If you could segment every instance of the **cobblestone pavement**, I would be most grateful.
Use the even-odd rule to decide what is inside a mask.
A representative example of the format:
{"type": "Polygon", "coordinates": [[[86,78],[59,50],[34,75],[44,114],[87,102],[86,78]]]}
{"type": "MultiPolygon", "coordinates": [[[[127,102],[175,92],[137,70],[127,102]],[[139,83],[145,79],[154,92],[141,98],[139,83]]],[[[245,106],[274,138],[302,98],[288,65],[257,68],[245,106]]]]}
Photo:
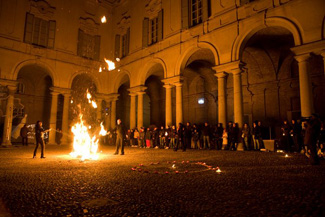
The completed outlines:
{"type": "Polygon", "coordinates": [[[282,153],[243,152],[196,150],[188,150],[184,152],[175,152],[168,150],[126,148],[125,155],[112,155],[114,147],[102,147],[100,160],[94,161],[81,161],[77,159],[73,159],[68,155],[72,147],[49,145],[46,151],[46,159],[32,159],[33,145],[27,147],[0,148],[0,216],[278,216],[324,216],[325,192],[325,164],[323,160],[320,166],[311,166],[306,158],[299,154],[291,154],[286,159],[282,153]],[[221,173],[216,172],[217,167],[221,169],[221,173]]]}

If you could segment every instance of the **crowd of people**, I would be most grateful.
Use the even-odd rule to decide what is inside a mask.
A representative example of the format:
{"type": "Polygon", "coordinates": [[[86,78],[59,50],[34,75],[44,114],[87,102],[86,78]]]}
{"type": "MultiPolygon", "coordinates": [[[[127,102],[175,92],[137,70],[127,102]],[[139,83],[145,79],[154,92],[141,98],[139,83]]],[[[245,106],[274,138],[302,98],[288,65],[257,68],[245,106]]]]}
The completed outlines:
{"type": "MultiPolygon", "coordinates": [[[[154,126],[146,128],[134,129],[130,129],[125,132],[124,143],[128,146],[143,148],[152,148],[169,149],[186,151],[187,148],[196,149],[205,149],[230,150],[237,151],[239,143],[243,144],[243,150],[258,150],[265,149],[263,140],[265,129],[262,125],[261,121],[254,121],[251,127],[247,122],[240,128],[237,123],[230,122],[225,127],[220,123],[214,126],[209,125],[207,122],[202,126],[188,122],[184,125],[180,123],[178,126],[159,127],[154,126]]],[[[286,119],[281,127],[281,134],[277,138],[279,148],[287,152],[294,152],[303,153],[315,161],[314,163],[318,164],[317,157],[325,157],[325,135],[324,122],[321,122],[317,115],[314,115],[308,119],[301,121],[292,120],[290,124],[286,119]]],[[[108,141],[111,144],[115,144],[114,133],[109,134],[108,141]]]]}

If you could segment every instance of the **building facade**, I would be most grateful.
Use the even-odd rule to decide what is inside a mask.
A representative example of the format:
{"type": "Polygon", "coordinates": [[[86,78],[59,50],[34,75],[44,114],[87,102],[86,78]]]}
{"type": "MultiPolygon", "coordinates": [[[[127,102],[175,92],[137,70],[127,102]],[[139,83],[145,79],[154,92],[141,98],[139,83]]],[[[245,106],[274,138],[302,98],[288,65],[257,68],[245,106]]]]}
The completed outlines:
{"type": "MultiPolygon", "coordinates": [[[[215,0],[113,0],[53,1],[37,0],[12,1],[0,0],[0,68],[2,101],[3,144],[10,144],[12,127],[22,115],[27,114],[27,123],[33,123],[40,119],[50,128],[59,128],[68,133],[69,127],[76,117],[75,103],[79,95],[87,90],[91,91],[98,102],[98,109],[88,111],[97,119],[104,120],[107,128],[114,128],[117,117],[121,119],[130,128],[154,125],[170,125],[187,122],[216,124],[231,121],[237,122],[241,127],[244,122],[251,123],[255,120],[261,120],[267,125],[276,125],[285,119],[297,119],[310,116],[314,111],[325,117],[325,75],[324,70],[325,48],[325,3],[321,0],[215,0]],[[116,69],[112,71],[105,70],[104,58],[116,61],[116,69]],[[105,14],[107,23],[101,23],[101,18],[105,14]],[[99,73],[99,67],[104,69],[99,73]]],[[[50,135],[50,141],[54,143],[54,135],[50,135]]],[[[68,141],[68,135],[63,140],[68,141]]]]}

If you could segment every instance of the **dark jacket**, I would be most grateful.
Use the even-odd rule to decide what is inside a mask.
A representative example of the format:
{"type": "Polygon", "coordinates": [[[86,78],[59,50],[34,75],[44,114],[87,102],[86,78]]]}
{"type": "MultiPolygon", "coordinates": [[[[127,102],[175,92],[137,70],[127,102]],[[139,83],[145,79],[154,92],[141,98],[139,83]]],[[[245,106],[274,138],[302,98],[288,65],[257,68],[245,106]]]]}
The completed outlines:
{"type": "Polygon", "coordinates": [[[208,125],[209,126],[204,126],[202,130],[203,137],[204,136],[210,136],[210,126],[208,125]]]}
{"type": "Polygon", "coordinates": [[[20,136],[23,137],[27,137],[28,135],[29,130],[27,130],[29,129],[25,126],[21,128],[20,132],[20,136]]]}
{"type": "Polygon", "coordinates": [[[35,130],[35,138],[38,140],[43,139],[43,135],[44,131],[45,131],[43,127],[41,127],[38,125],[36,125],[35,130]]]}
{"type": "Polygon", "coordinates": [[[115,131],[117,137],[122,138],[124,137],[125,133],[125,129],[123,125],[121,124],[117,125],[116,126],[113,130],[114,131],[115,131]]]}

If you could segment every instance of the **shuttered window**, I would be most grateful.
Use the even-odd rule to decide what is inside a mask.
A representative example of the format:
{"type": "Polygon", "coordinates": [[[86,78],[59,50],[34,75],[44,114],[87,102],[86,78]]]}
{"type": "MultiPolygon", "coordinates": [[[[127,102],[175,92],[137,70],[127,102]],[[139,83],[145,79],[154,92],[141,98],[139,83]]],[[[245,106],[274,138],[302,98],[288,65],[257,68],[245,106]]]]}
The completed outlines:
{"type": "Polygon", "coordinates": [[[144,23],[144,27],[143,32],[144,36],[143,40],[145,40],[143,43],[147,45],[151,45],[156,43],[162,40],[163,38],[163,10],[161,10],[158,14],[158,16],[151,19],[145,18],[144,23]]]}
{"type": "Polygon", "coordinates": [[[96,35],[91,35],[86,33],[80,29],[79,28],[78,39],[78,49],[77,54],[82,57],[89,59],[95,60],[99,60],[100,52],[100,36],[96,35]]]}
{"type": "Polygon", "coordinates": [[[125,33],[122,37],[122,43],[121,41],[122,45],[121,47],[122,49],[122,56],[120,57],[124,57],[128,55],[129,53],[130,36],[130,28],[128,28],[126,34],[125,33]]]}
{"type": "Polygon", "coordinates": [[[25,26],[24,41],[26,43],[41,46],[41,47],[54,48],[55,35],[56,27],[56,22],[54,21],[47,21],[40,18],[38,18],[31,14],[27,13],[26,16],[25,26]]]}
{"type": "Polygon", "coordinates": [[[182,0],[182,9],[181,7],[182,15],[182,25],[183,29],[187,29],[186,28],[195,26],[201,23],[206,21],[210,15],[210,0],[182,0]]]}

